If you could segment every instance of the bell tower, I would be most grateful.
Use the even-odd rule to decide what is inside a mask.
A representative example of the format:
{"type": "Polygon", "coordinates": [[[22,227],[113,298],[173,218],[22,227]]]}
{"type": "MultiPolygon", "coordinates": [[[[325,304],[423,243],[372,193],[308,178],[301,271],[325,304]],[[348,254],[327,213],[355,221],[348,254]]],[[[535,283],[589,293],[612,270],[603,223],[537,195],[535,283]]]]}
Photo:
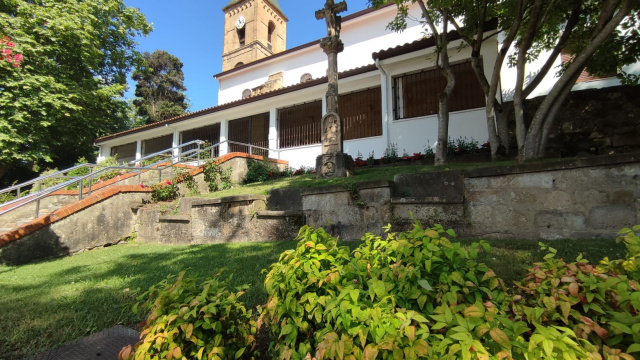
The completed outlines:
{"type": "Polygon", "coordinates": [[[288,20],[282,11],[277,0],[232,0],[222,9],[225,15],[224,30],[224,41],[222,59],[222,72],[272,55],[286,50],[286,24],[288,20]]]}

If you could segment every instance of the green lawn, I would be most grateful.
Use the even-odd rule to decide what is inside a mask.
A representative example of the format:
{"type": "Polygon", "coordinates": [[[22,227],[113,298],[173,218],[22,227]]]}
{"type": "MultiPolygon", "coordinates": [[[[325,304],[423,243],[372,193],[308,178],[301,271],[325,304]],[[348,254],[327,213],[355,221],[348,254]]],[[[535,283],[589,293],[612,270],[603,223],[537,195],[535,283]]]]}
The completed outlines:
{"type": "MultiPolygon", "coordinates": [[[[0,306],[2,313],[0,320],[0,359],[22,358],[118,324],[135,327],[143,318],[130,312],[136,289],[145,289],[170,274],[176,274],[189,267],[192,273],[208,276],[215,274],[221,268],[228,268],[227,274],[233,274],[233,285],[248,283],[253,286],[243,298],[250,308],[265,302],[266,294],[262,284],[264,276],[261,271],[277,260],[280,253],[295,246],[293,241],[280,242],[183,246],[145,245],[133,243],[109,247],[49,261],[16,267],[0,266],[0,306]]],[[[492,240],[492,253],[480,255],[508,284],[524,275],[524,266],[541,260],[543,255],[535,241],[515,240],[492,240]]],[[[596,262],[602,257],[621,258],[624,254],[624,247],[611,240],[564,240],[551,243],[566,260],[574,259],[579,252],[584,252],[586,258],[596,262]]],[[[347,243],[352,249],[358,246],[358,242],[347,243]]],[[[462,243],[468,244],[473,241],[465,238],[462,243]]]]}
{"type": "Polygon", "coordinates": [[[148,288],[170,274],[175,274],[190,267],[191,272],[207,276],[213,275],[221,268],[229,269],[225,274],[233,274],[232,285],[251,284],[252,288],[242,298],[250,308],[265,302],[266,298],[261,271],[277,260],[281,252],[295,247],[295,241],[269,243],[231,244],[221,244],[202,246],[173,246],[128,244],[109,247],[49,261],[16,267],[0,266],[0,351],[0,359],[19,359],[118,324],[134,326],[144,319],[131,313],[135,290],[148,288]]]}

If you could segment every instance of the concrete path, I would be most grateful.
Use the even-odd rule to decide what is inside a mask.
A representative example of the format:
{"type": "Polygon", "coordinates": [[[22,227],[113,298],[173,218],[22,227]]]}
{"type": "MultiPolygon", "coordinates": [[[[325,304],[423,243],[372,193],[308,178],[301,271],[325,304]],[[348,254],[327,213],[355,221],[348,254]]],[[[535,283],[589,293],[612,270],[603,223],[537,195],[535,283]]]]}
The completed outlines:
{"type": "Polygon", "coordinates": [[[24,359],[27,360],[117,360],[119,352],[124,346],[136,344],[139,340],[139,333],[135,330],[118,325],[87,337],[79,339],[63,345],[56,349],[45,352],[34,357],[24,359]]]}

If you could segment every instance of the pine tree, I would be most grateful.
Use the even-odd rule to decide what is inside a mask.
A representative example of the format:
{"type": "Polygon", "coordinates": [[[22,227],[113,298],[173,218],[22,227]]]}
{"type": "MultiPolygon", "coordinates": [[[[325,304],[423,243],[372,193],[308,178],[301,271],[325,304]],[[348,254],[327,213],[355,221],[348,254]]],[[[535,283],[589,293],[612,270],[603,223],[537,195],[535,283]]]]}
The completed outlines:
{"type": "Polygon", "coordinates": [[[136,114],[144,118],[147,124],[184,114],[189,106],[184,92],[186,88],[183,83],[184,75],[182,70],[183,64],[180,59],[164,50],[157,50],[150,54],[146,51],[143,55],[144,63],[133,72],[132,77],[137,83],[135,93],[136,98],[133,102],[136,108],[136,114]]]}

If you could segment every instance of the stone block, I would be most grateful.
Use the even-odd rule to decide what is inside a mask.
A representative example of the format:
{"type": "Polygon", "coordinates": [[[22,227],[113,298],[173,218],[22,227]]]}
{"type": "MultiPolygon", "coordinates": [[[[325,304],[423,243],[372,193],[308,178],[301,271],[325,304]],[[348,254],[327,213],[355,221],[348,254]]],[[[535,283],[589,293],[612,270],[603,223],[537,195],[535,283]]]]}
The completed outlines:
{"type": "Polygon", "coordinates": [[[394,180],[395,186],[394,195],[398,197],[412,197],[416,198],[425,197],[437,197],[445,200],[442,201],[453,203],[462,203],[464,199],[464,180],[463,173],[458,171],[447,171],[445,172],[435,172],[411,174],[401,174],[395,175],[394,180]]]}
{"type": "Polygon", "coordinates": [[[528,174],[522,174],[513,176],[510,182],[510,187],[517,188],[534,188],[551,189],[554,184],[554,179],[552,173],[530,173],[528,174]]]}
{"type": "Polygon", "coordinates": [[[288,210],[302,210],[302,197],[300,189],[273,189],[269,191],[269,196],[267,202],[267,208],[271,210],[279,210],[283,211],[288,210]]]}
{"type": "Polygon", "coordinates": [[[588,227],[592,229],[604,230],[608,230],[612,232],[616,232],[622,228],[636,225],[637,219],[637,210],[634,205],[605,205],[592,208],[589,213],[587,220],[588,227]]]}
{"type": "Polygon", "coordinates": [[[568,213],[552,210],[550,211],[541,211],[536,214],[534,222],[540,234],[540,238],[547,240],[554,240],[572,237],[574,233],[586,230],[585,218],[583,214],[577,213],[568,213]]]}
{"type": "Polygon", "coordinates": [[[354,162],[352,156],[342,153],[334,153],[332,154],[325,154],[321,155],[316,158],[316,175],[318,179],[325,178],[334,178],[347,177],[351,176],[355,173],[354,168],[354,162]]]}

